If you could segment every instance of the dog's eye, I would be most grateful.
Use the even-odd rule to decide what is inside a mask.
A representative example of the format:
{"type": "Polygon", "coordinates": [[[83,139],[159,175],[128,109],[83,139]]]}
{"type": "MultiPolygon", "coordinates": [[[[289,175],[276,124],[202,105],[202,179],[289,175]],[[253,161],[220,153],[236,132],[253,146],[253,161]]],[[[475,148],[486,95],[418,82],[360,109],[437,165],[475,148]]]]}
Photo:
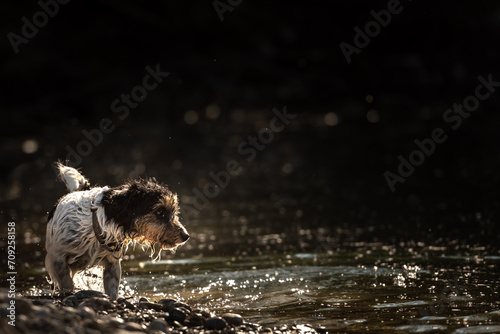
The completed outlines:
{"type": "Polygon", "coordinates": [[[158,212],[157,210],[156,215],[162,217],[163,218],[165,216],[163,212],[159,211],[158,212]]]}

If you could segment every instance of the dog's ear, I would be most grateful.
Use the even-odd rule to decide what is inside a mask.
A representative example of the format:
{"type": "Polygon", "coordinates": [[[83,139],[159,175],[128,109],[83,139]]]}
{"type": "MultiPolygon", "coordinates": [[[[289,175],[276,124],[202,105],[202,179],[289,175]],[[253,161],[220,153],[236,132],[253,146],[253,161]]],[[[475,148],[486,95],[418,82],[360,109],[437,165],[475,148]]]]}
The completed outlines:
{"type": "Polygon", "coordinates": [[[134,210],[128,210],[129,203],[134,193],[135,192],[131,192],[128,185],[126,185],[116,188],[110,189],[104,192],[103,197],[101,202],[105,209],[106,217],[113,220],[117,224],[123,228],[125,233],[130,233],[133,228],[133,224],[135,219],[135,214],[134,210]]]}

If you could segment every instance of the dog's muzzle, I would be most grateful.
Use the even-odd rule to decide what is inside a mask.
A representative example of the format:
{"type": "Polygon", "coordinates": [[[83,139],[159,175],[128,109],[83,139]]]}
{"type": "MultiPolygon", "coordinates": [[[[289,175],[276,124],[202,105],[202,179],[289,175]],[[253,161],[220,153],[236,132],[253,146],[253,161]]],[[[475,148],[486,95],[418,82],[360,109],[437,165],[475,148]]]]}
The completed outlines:
{"type": "Polygon", "coordinates": [[[190,235],[185,232],[181,232],[181,233],[180,237],[183,243],[187,241],[190,237],[190,235]]]}

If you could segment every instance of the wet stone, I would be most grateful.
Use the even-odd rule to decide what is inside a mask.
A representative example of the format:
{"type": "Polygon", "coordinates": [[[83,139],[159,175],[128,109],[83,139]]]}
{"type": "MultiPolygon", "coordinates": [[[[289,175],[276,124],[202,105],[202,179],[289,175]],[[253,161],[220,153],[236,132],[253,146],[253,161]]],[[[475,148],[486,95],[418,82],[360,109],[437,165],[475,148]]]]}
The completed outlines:
{"type": "Polygon", "coordinates": [[[142,330],[139,331],[133,330],[120,329],[118,330],[113,332],[113,334],[131,334],[138,333],[136,334],[144,333],[144,331],[142,330]]]}
{"type": "Polygon", "coordinates": [[[49,315],[49,311],[47,307],[35,306],[33,306],[33,310],[36,317],[43,318],[48,317],[49,315]]]}
{"type": "Polygon", "coordinates": [[[109,300],[102,298],[97,297],[93,297],[91,298],[86,300],[80,304],[81,307],[85,306],[89,307],[95,311],[103,311],[108,310],[114,308],[114,306],[109,300]]]}
{"type": "Polygon", "coordinates": [[[162,332],[166,332],[167,330],[167,323],[165,320],[161,319],[156,319],[151,322],[149,326],[149,330],[157,330],[162,332]]]}
{"type": "Polygon", "coordinates": [[[219,317],[214,317],[206,320],[205,325],[206,328],[210,330],[211,329],[216,330],[220,330],[224,329],[227,325],[227,322],[223,319],[219,317]]]}
{"type": "Polygon", "coordinates": [[[143,297],[142,296],[139,300],[139,303],[144,302],[149,302],[147,298],[143,297]]]}
{"type": "Polygon", "coordinates": [[[28,314],[32,313],[32,305],[30,302],[23,299],[19,299],[17,298],[16,297],[15,302],[16,313],[21,314],[28,314]]]}
{"type": "Polygon", "coordinates": [[[86,319],[83,323],[83,327],[93,329],[99,331],[103,330],[102,329],[101,324],[96,321],[94,320],[96,319],[86,319]]]}
{"type": "Polygon", "coordinates": [[[175,328],[179,329],[184,328],[184,325],[180,323],[177,321],[173,321],[172,324],[175,328]]]}
{"type": "Polygon", "coordinates": [[[124,329],[127,331],[135,331],[144,332],[144,330],[142,326],[137,323],[133,322],[126,322],[125,325],[124,329]]]}
{"type": "Polygon", "coordinates": [[[135,305],[134,305],[130,302],[126,300],[124,303],[125,307],[131,310],[135,310],[136,309],[135,305]]]}
{"type": "Polygon", "coordinates": [[[225,313],[227,314],[223,314],[222,317],[229,325],[236,327],[241,326],[243,323],[243,319],[241,316],[241,315],[233,313],[225,313]]]}
{"type": "Polygon", "coordinates": [[[212,315],[209,311],[205,310],[202,310],[201,312],[202,316],[206,318],[210,318],[213,317],[213,313],[212,315]]]}
{"type": "Polygon", "coordinates": [[[190,327],[199,326],[204,326],[205,321],[205,317],[200,313],[191,313],[189,320],[189,325],[190,327]]]}
{"type": "Polygon", "coordinates": [[[259,333],[264,334],[273,334],[273,330],[270,328],[263,328],[263,329],[259,331],[259,333]]]}
{"type": "Polygon", "coordinates": [[[69,296],[65,298],[64,298],[62,302],[63,304],[64,305],[72,307],[77,307],[80,301],[74,296],[69,296]]]}
{"type": "Polygon", "coordinates": [[[176,303],[176,300],[172,299],[162,299],[158,302],[161,304],[165,306],[170,306],[176,303]]]}
{"type": "Polygon", "coordinates": [[[156,311],[160,311],[162,310],[162,306],[163,305],[149,302],[141,302],[138,304],[138,308],[141,309],[151,309],[156,311]]]}
{"type": "Polygon", "coordinates": [[[74,294],[74,297],[78,299],[83,300],[95,297],[106,298],[106,295],[101,292],[92,290],[83,290],[74,294]]]}
{"type": "Polygon", "coordinates": [[[169,316],[172,321],[176,321],[182,324],[185,320],[187,316],[186,312],[178,308],[174,308],[169,311],[169,316]]]}
{"type": "Polygon", "coordinates": [[[185,309],[190,312],[192,312],[192,308],[188,305],[184,303],[178,302],[177,302],[172,305],[176,308],[181,308],[185,309]]]}

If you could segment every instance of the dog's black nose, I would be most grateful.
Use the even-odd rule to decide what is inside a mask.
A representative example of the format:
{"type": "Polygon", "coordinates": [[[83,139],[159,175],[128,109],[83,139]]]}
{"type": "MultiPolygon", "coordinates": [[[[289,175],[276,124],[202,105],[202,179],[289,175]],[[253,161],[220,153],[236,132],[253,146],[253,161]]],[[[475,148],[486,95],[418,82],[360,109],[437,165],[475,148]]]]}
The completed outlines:
{"type": "Polygon", "coordinates": [[[190,237],[187,233],[183,232],[181,232],[181,236],[180,234],[181,239],[183,242],[187,241],[190,237]]]}

